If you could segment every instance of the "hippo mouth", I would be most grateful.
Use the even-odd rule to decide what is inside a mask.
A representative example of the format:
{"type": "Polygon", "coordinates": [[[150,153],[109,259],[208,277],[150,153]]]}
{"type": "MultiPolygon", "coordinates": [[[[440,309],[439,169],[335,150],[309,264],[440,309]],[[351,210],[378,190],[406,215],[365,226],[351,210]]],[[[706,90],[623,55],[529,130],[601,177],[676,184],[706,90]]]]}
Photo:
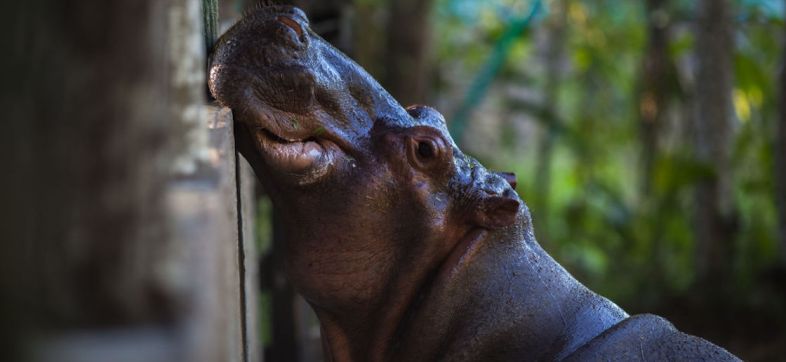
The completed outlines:
{"type": "Polygon", "coordinates": [[[307,184],[322,178],[328,174],[337,158],[342,152],[336,143],[325,138],[312,136],[305,138],[290,137],[274,132],[269,128],[259,128],[253,131],[257,142],[267,163],[275,169],[286,174],[297,177],[300,184],[307,184]]]}
{"type": "MultiPolygon", "coordinates": [[[[241,150],[247,157],[259,160],[257,171],[278,178],[285,183],[308,184],[322,179],[338,167],[352,165],[358,152],[354,143],[357,126],[367,126],[367,118],[355,119],[356,111],[349,114],[339,105],[354,104],[355,100],[343,85],[345,78],[338,70],[355,70],[354,64],[346,60],[311,30],[306,17],[299,9],[286,6],[266,5],[245,16],[245,20],[232,27],[219,41],[211,57],[208,81],[211,92],[221,105],[232,108],[235,119],[243,131],[241,150]]],[[[361,72],[359,82],[365,80],[365,75],[361,72]]]]}

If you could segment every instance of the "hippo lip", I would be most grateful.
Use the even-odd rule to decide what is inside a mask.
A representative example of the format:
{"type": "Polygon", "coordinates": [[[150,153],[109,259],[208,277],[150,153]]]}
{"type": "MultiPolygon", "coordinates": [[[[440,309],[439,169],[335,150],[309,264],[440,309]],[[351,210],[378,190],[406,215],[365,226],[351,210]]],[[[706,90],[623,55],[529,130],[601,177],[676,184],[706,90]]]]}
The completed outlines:
{"type": "Polygon", "coordinates": [[[298,176],[298,183],[302,185],[311,183],[323,177],[329,172],[334,161],[341,150],[335,143],[325,138],[309,137],[303,139],[288,137],[275,133],[267,128],[261,128],[256,131],[257,139],[263,148],[265,157],[272,166],[281,171],[294,176],[298,176]]]}
{"type": "Polygon", "coordinates": [[[277,134],[267,128],[261,128],[260,131],[269,139],[277,143],[284,143],[282,144],[291,143],[300,143],[314,141],[317,139],[315,137],[311,137],[303,139],[295,138],[277,134]]]}

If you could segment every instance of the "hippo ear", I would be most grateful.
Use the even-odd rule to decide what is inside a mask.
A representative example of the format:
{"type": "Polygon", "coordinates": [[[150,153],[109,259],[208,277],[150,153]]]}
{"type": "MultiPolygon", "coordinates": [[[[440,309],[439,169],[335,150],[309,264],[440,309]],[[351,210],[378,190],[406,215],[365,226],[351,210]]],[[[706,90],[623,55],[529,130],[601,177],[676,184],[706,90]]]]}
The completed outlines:
{"type": "Polygon", "coordinates": [[[447,125],[446,121],[444,117],[440,112],[433,108],[428,106],[416,104],[417,105],[409,105],[406,109],[410,116],[417,120],[419,124],[431,125],[431,126],[440,128],[447,125]]]}
{"type": "Polygon", "coordinates": [[[515,173],[511,172],[495,172],[495,174],[499,176],[505,180],[511,187],[511,188],[515,190],[517,185],[517,179],[515,173]]]}
{"type": "Polygon", "coordinates": [[[488,195],[482,199],[475,216],[475,222],[479,225],[486,228],[493,229],[509,226],[515,223],[520,205],[520,201],[511,196],[505,195],[488,195]]]}

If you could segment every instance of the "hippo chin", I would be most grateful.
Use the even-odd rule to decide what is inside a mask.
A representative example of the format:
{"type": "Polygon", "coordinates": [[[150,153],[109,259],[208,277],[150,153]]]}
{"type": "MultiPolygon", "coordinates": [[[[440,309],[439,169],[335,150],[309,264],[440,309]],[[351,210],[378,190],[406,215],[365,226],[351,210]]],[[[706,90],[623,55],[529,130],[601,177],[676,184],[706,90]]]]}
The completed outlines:
{"type": "Polygon", "coordinates": [[[271,197],[275,210],[282,215],[288,277],[318,314],[327,361],[644,360],[737,360],[733,355],[707,341],[681,333],[663,318],[651,315],[630,316],[613,303],[585,288],[536,244],[529,211],[513,189],[510,175],[490,172],[459,150],[447,131],[444,118],[436,110],[421,106],[402,108],[370,75],[310,30],[307,18],[298,8],[267,5],[247,15],[218,41],[210,66],[210,88],[216,99],[232,109],[237,125],[237,143],[271,197]]]}

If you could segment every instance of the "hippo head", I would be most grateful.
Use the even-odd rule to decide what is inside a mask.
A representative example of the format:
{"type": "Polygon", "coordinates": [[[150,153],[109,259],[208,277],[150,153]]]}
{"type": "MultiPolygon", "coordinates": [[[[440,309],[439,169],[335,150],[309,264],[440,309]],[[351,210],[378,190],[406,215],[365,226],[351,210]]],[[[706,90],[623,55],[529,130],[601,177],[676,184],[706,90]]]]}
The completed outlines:
{"type": "Polygon", "coordinates": [[[285,240],[287,273],[295,286],[316,310],[324,331],[333,327],[357,332],[370,325],[396,325],[426,286],[437,278],[448,277],[466,263],[479,241],[497,230],[507,227],[526,215],[510,181],[486,169],[458,149],[447,130],[444,118],[435,110],[425,106],[402,107],[358,65],[313,33],[302,10],[284,6],[265,6],[249,14],[219,40],[210,65],[210,91],[224,105],[232,108],[236,123],[238,148],[250,163],[271,198],[275,210],[281,217],[282,236],[285,240]]]}
{"type": "Polygon", "coordinates": [[[285,6],[265,6],[248,14],[219,40],[210,63],[209,87],[214,96],[224,105],[230,107],[244,132],[250,145],[240,144],[241,148],[264,179],[275,179],[278,185],[303,185],[320,182],[331,173],[344,166],[352,155],[363,149],[363,144],[376,120],[382,118],[395,122],[411,122],[405,111],[361,68],[313,32],[304,13],[296,8],[285,6]]]}

